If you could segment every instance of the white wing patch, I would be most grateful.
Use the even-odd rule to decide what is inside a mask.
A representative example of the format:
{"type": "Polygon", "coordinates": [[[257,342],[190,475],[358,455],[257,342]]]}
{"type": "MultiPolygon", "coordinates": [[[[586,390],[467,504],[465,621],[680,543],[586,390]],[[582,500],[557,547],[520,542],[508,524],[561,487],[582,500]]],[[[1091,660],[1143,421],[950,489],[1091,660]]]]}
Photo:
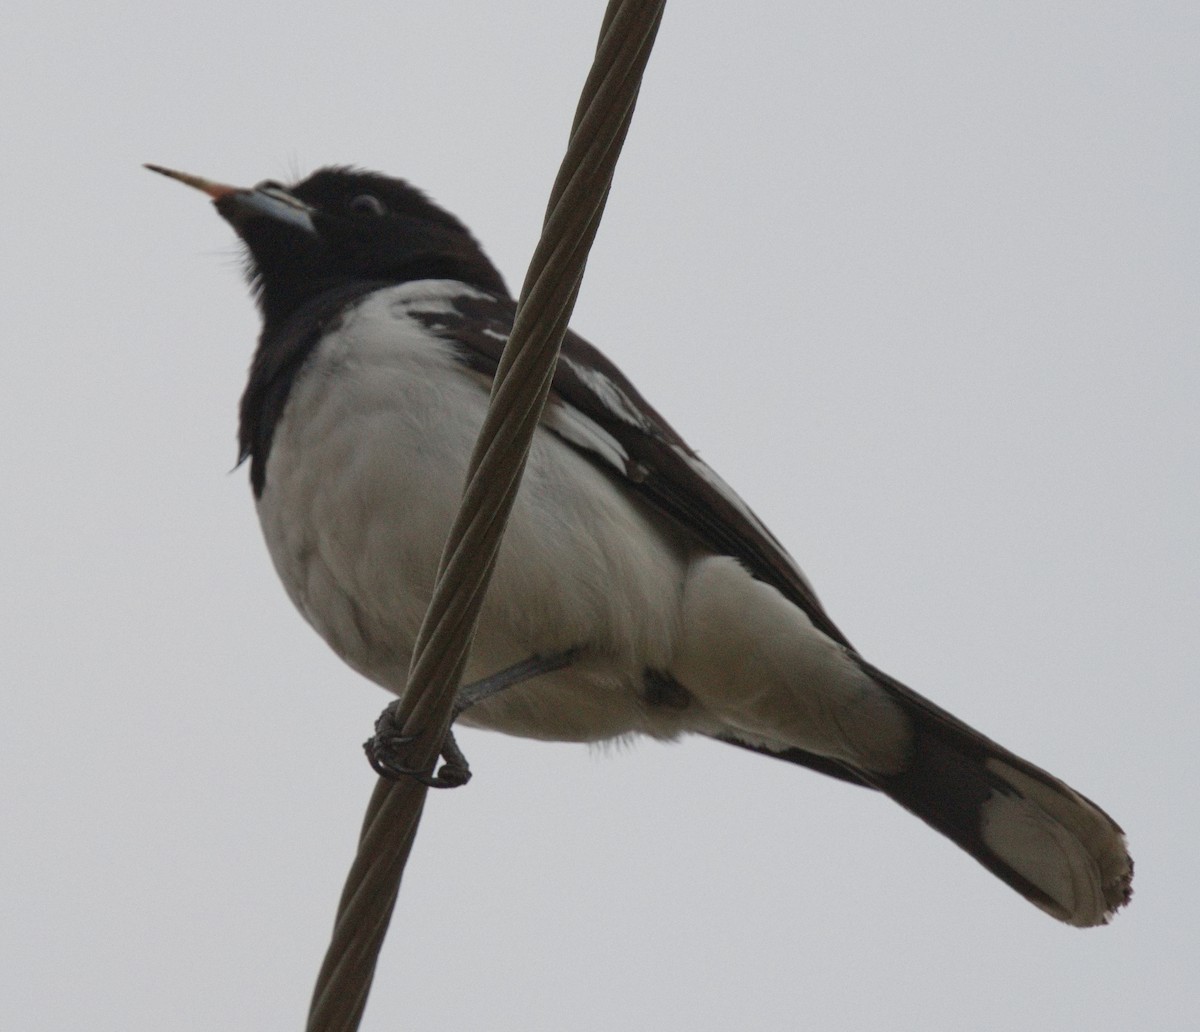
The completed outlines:
{"type": "Polygon", "coordinates": [[[565,440],[602,458],[623,476],[627,475],[629,464],[629,455],[619,442],[592,420],[570,405],[558,403],[552,400],[547,406],[543,419],[546,426],[565,440]]]}
{"type": "Polygon", "coordinates": [[[608,410],[621,420],[644,432],[651,432],[654,426],[651,422],[621,389],[605,375],[597,370],[582,364],[563,354],[559,360],[574,372],[579,379],[608,410]]]}
{"type": "Polygon", "coordinates": [[[487,298],[491,296],[464,283],[452,280],[421,280],[405,283],[380,292],[387,295],[389,310],[396,319],[408,319],[412,310],[419,310],[420,314],[456,316],[459,314],[454,301],[463,297],[478,298],[487,298]]]}

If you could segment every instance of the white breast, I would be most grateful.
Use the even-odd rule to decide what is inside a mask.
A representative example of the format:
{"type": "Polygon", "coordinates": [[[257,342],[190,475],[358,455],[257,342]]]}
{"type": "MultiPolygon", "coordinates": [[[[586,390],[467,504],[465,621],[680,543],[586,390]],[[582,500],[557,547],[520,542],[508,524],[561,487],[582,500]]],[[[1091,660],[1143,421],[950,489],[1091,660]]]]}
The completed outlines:
{"type": "MultiPolygon", "coordinates": [[[[416,633],[426,607],[447,530],[459,503],[466,467],[487,403],[485,384],[452,356],[451,345],[435,336],[409,313],[434,311],[468,290],[460,283],[425,281],[382,290],[362,300],[313,353],[295,383],[273,439],[259,513],[270,554],[292,600],[317,631],[353,667],[393,692],[402,690],[416,633]]],[[[677,638],[684,558],[662,533],[657,517],[553,435],[539,430],[485,605],[468,675],[473,680],[537,653],[583,647],[582,664],[485,703],[463,719],[513,733],[552,738],[597,739],[638,730],[666,736],[682,729],[677,712],[650,712],[640,698],[644,669],[667,669],[677,638]]],[[[703,721],[701,713],[690,713],[689,727],[703,721]]]]}

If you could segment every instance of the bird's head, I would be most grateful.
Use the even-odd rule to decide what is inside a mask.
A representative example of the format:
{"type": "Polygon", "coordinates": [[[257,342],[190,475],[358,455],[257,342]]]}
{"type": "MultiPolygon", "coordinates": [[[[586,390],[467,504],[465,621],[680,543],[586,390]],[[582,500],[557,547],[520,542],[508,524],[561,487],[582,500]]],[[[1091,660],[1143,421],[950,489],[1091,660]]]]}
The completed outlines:
{"type": "Polygon", "coordinates": [[[498,296],[509,296],[502,278],[465,226],[405,181],[348,167],[325,167],[289,187],[267,180],[252,188],[237,188],[150,164],[152,170],[195,187],[211,197],[219,213],[231,224],[247,247],[247,271],[267,323],[283,320],[308,302],[326,292],[359,283],[392,284],[424,279],[455,279],[498,296]]]}

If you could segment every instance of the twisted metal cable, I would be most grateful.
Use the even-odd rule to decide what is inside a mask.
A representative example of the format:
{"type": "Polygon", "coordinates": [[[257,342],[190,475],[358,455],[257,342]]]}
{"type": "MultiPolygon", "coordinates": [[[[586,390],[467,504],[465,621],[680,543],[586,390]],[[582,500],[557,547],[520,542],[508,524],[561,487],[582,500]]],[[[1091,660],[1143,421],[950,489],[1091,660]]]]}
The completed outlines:
{"type": "MultiPolygon", "coordinates": [[[[520,294],[513,331],[499,363],[488,412],[471,460],[463,501],[447,541],[434,594],[416,644],[408,686],[394,713],[395,722],[415,738],[407,758],[414,768],[432,771],[450,722],[455,691],[460,684],[484,596],[532,439],[549,391],[560,344],[575,303],[589,251],[608,196],[615,165],[630,123],[641,80],[665,6],[665,0],[609,0],[593,65],[582,91],[565,157],[552,190],[541,235],[520,294]]],[[[369,803],[355,859],[340,901],[332,939],[316,983],[307,1026],[308,1032],[353,1032],[359,1025],[404,868],[416,834],[428,788],[413,778],[379,780],[369,803]]]]}

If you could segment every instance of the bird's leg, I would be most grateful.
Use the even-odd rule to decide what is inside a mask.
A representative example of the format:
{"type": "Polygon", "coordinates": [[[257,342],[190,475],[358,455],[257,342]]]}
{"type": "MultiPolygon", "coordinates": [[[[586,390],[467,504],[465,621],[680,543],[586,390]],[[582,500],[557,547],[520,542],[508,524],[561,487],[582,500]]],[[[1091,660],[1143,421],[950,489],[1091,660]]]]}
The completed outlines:
{"type": "MultiPolygon", "coordinates": [[[[396,720],[400,700],[397,699],[386,708],[377,720],[373,737],[363,745],[372,769],[382,777],[394,780],[404,777],[412,777],[431,788],[456,788],[468,782],[472,775],[466,758],[457,744],[452,731],[448,730],[441,748],[441,757],[445,762],[436,774],[418,770],[406,765],[401,755],[403,747],[414,741],[417,735],[404,735],[396,720]]],[[[451,722],[469,708],[531,678],[568,666],[580,652],[577,647],[562,652],[533,656],[480,680],[458,687],[452,713],[451,722]]]]}
{"type": "Polygon", "coordinates": [[[536,654],[497,673],[460,687],[456,694],[452,722],[465,711],[515,685],[540,675],[566,667],[578,656],[580,649],[573,648],[548,655],[536,654]]]}

